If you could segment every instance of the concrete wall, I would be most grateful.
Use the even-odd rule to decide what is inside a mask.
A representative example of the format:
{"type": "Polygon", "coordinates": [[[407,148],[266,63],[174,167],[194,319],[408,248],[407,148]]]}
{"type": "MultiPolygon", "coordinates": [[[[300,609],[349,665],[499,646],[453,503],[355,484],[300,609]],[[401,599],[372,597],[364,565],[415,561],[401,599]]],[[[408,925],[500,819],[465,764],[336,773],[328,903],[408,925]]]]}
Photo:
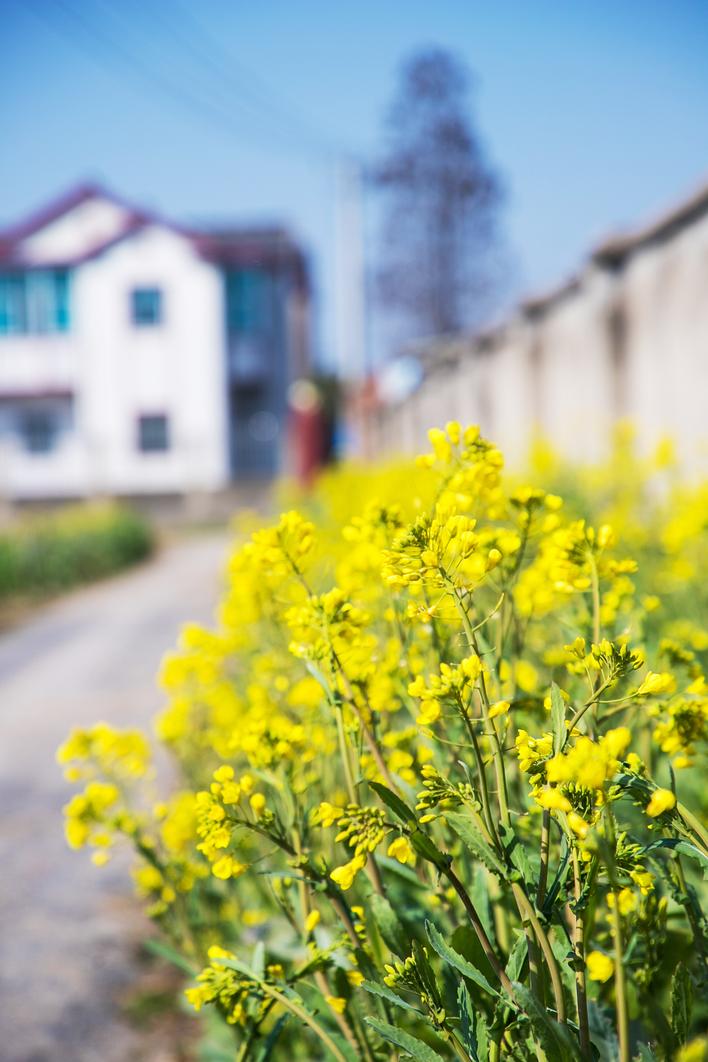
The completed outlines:
{"type": "Polygon", "coordinates": [[[617,260],[598,256],[588,262],[580,277],[544,300],[527,304],[509,322],[484,339],[439,340],[422,347],[419,352],[426,369],[420,389],[398,404],[370,408],[360,437],[366,438],[369,455],[424,450],[426,429],[451,419],[479,423],[485,433],[502,447],[511,462],[520,462],[538,429],[572,460],[594,460],[607,450],[612,423],[629,417],[637,427],[641,447],[649,451],[663,434],[671,434],[686,469],[708,472],[708,205],[697,215],[650,238],[641,239],[617,260]]]}

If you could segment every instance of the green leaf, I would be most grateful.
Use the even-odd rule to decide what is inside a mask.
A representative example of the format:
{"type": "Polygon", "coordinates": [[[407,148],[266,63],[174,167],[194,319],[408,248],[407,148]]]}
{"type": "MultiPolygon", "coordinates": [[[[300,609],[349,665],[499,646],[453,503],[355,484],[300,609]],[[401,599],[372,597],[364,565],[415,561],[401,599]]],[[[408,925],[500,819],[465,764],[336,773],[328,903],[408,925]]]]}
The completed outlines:
{"type": "Polygon", "coordinates": [[[570,849],[566,838],[563,836],[561,842],[561,853],[556,873],[552,882],[547,891],[546,898],[543,905],[543,912],[547,915],[553,910],[558,896],[566,881],[570,868],[570,849]]]}
{"type": "Polygon", "coordinates": [[[693,985],[687,966],[681,961],[676,968],[672,981],[671,990],[671,1028],[679,1044],[684,1044],[687,1038],[690,1025],[693,1000],[693,985]]]}
{"type": "Polygon", "coordinates": [[[168,961],[184,972],[193,977],[199,972],[199,968],[166,943],[158,939],[151,938],[146,940],[144,946],[150,952],[168,961]]]}
{"type": "Polygon", "coordinates": [[[708,881],[708,857],[696,846],[686,841],[680,840],[673,845],[673,850],[680,854],[687,856],[697,861],[701,865],[704,879],[708,881]]]}
{"type": "Polygon", "coordinates": [[[210,960],[214,963],[234,970],[251,980],[260,981],[263,979],[258,977],[253,969],[238,960],[224,957],[220,957],[210,960]]]}
{"type": "Polygon", "coordinates": [[[439,870],[443,870],[447,868],[451,861],[450,857],[441,852],[427,834],[417,828],[410,834],[410,840],[413,847],[417,854],[427,861],[433,863],[439,870]]]}
{"type": "Polygon", "coordinates": [[[409,951],[408,937],[396,914],[387,899],[374,892],[370,899],[370,905],[375,923],[385,943],[392,952],[402,959],[408,955],[409,951]]]}
{"type": "Polygon", "coordinates": [[[657,1062],[657,1057],[647,1044],[642,1043],[638,1045],[637,1052],[635,1056],[635,1062],[657,1062]]]}
{"type": "Polygon", "coordinates": [[[460,1012],[460,1030],[464,1044],[473,1062],[487,1062],[489,1051],[489,1030],[484,1016],[479,1009],[475,1008],[466,985],[464,981],[460,981],[458,992],[458,1004],[460,1012]]]}
{"type": "MultiPolygon", "coordinates": [[[[284,1013],[278,1020],[268,1034],[265,1040],[261,1046],[257,1058],[257,1062],[268,1062],[276,1045],[282,1031],[290,1016],[288,1013],[284,1013]]],[[[229,1059],[233,1058],[233,1054],[229,1054],[229,1059]]]]}
{"type": "Polygon", "coordinates": [[[566,710],[566,706],[558,686],[554,681],[551,685],[551,724],[553,736],[553,750],[555,754],[561,752],[565,744],[567,737],[567,729],[565,724],[566,710]]]}
{"type": "Polygon", "coordinates": [[[387,1000],[396,1006],[416,1013],[420,1015],[420,1011],[400,996],[387,986],[368,980],[361,982],[361,987],[371,994],[378,996],[387,1000]]]}
{"type": "Polygon", "coordinates": [[[519,930],[510,952],[505,971],[510,981],[514,982],[519,980],[523,969],[527,954],[527,940],[525,934],[519,930]]]}
{"type": "Polygon", "coordinates": [[[445,817],[452,828],[458,835],[470,852],[490,870],[504,880],[508,878],[507,870],[470,816],[457,812],[448,812],[445,817]]]}
{"type": "Polygon", "coordinates": [[[324,674],[313,662],[308,660],[305,664],[307,670],[323,689],[328,698],[331,698],[332,692],[329,683],[324,674]]]}
{"type": "Polygon", "coordinates": [[[472,965],[469,961],[448,945],[440,933],[430,922],[426,921],[426,930],[430,943],[437,954],[464,976],[468,978],[481,988],[495,997],[500,998],[500,992],[492,986],[484,975],[472,965]]]}
{"type": "Polygon", "coordinates": [[[437,972],[433,967],[430,961],[427,948],[416,939],[412,943],[412,954],[419,979],[433,1006],[442,1006],[441,988],[437,972]]]}
{"type": "Polygon", "coordinates": [[[410,867],[394,859],[377,853],[377,861],[380,867],[397,876],[418,889],[427,889],[426,883],[421,881],[410,867]]]}
{"type": "Polygon", "coordinates": [[[490,896],[488,875],[483,865],[479,865],[475,868],[472,885],[468,892],[489,939],[492,943],[496,945],[496,931],[490,896]]]}
{"type": "Polygon", "coordinates": [[[682,855],[686,856],[697,861],[701,865],[704,879],[708,879],[708,857],[695,845],[687,841],[676,838],[665,838],[652,842],[642,848],[643,854],[652,855],[663,849],[682,855]]]}
{"type": "Polygon", "coordinates": [[[410,824],[417,825],[417,819],[413,810],[398,796],[391,789],[384,785],[375,781],[370,781],[369,786],[373,789],[388,808],[402,821],[410,824]]]}
{"type": "Polygon", "coordinates": [[[440,1062],[442,1056],[426,1043],[404,1031],[376,1018],[366,1017],[365,1022],[384,1039],[400,1048],[418,1062],[440,1062]]]}
{"type": "Polygon", "coordinates": [[[529,886],[534,882],[537,876],[531,865],[526,847],[512,826],[506,826],[500,823],[498,827],[499,835],[509,862],[518,873],[519,877],[529,886]]]}
{"type": "Polygon", "coordinates": [[[620,1056],[619,1045],[612,1014],[595,1002],[591,998],[588,1002],[588,1011],[591,1043],[597,1052],[597,1062],[616,1062],[620,1056]]]}
{"type": "MultiPolygon", "coordinates": [[[[511,983],[521,980],[527,957],[527,940],[523,931],[515,930],[515,939],[508,957],[505,972],[511,983]]],[[[494,1010],[492,1024],[496,1028],[504,1028],[508,1023],[510,1016],[514,1014],[514,1005],[507,994],[503,993],[494,1010]]]]}
{"type": "Polygon", "coordinates": [[[263,941],[258,941],[255,946],[252,957],[252,967],[258,979],[263,981],[265,972],[265,946],[263,941]]]}
{"type": "Polygon", "coordinates": [[[580,1059],[578,1043],[567,1027],[557,1022],[526,987],[516,981],[513,986],[515,996],[529,1020],[534,1038],[545,1054],[548,1062],[566,1062],[570,1059],[580,1059]]]}

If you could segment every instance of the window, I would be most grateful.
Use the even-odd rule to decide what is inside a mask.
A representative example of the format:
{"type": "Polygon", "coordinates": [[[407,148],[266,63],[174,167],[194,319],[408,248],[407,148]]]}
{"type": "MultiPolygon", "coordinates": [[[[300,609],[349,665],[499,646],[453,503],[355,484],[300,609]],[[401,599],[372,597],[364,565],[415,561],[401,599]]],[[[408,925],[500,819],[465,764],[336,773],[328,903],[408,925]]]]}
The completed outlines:
{"type": "Polygon", "coordinates": [[[56,446],[59,425],[56,417],[50,409],[32,408],[24,410],[19,421],[19,432],[23,445],[27,452],[35,454],[43,454],[51,452],[56,446]]]}
{"type": "Polygon", "coordinates": [[[138,419],[138,447],[140,451],[146,453],[163,452],[169,450],[169,421],[167,416],[163,414],[151,414],[149,415],[141,415],[138,419]]]}
{"type": "Polygon", "coordinates": [[[27,397],[3,397],[0,401],[0,441],[9,442],[13,449],[18,447],[31,455],[47,455],[57,450],[72,433],[74,420],[74,401],[71,393],[66,395],[27,397]]]}
{"type": "Polygon", "coordinates": [[[159,325],[162,321],[162,290],[156,287],[135,288],[131,293],[131,311],[133,324],[137,326],[150,326],[159,325]]]}
{"type": "Polygon", "coordinates": [[[0,335],[31,334],[41,334],[67,331],[69,327],[69,272],[63,269],[48,270],[38,269],[19,272],[0,274],[0,335]]]}
{"type": "Polygon", "coordinates": [[[263,332],[268,326],[270,290],[268,274],[262,271],[250,269],[227,273],[226,278],[227,323],[229,332],[244,335],[251,335],[263,332]]]}

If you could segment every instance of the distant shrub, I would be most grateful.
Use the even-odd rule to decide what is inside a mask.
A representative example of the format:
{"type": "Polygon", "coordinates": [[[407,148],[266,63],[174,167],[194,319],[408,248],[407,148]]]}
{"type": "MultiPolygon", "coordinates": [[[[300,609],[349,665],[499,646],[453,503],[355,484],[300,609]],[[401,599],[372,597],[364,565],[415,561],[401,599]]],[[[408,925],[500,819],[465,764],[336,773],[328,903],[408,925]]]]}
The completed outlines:
{"type": "Polygon", "coordinates": [[[149,525],[137,512],[113,503],[70,506],[55,513],[28,517],[0,534],[0,600],[22,596],[43,596],[101,578],[132,564],[149,554],[153,545],[153,535],[149,525]]]}

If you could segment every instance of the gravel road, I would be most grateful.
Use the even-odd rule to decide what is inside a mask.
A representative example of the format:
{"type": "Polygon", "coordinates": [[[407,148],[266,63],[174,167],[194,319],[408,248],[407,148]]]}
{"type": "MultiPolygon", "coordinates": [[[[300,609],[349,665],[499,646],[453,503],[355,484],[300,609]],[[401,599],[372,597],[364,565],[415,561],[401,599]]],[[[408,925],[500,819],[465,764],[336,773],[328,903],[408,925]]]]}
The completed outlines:
{"type": "Polygon", "coordinates": [[[97,870],[86,852],[68,851],[63,838],[61,809],[70,792],[54,760],[55,749],[72,726],[103,720],[119,726],[148,726],[162,700],[154,678],[162,654],[173,645],[180,625],[187,620],[209,622],[215,605],[227,542],[225,536],[210,533],[179,541],[136,570],[57,601],[0,639],[0,1055],[2,1062],[155,1062],[179,1057],[179,1052],[138,1028],[126,1015],[126,1007],[148,975],[138,957],[140,936],[145,927],[131,895],[127,856],[97,870]]]}

